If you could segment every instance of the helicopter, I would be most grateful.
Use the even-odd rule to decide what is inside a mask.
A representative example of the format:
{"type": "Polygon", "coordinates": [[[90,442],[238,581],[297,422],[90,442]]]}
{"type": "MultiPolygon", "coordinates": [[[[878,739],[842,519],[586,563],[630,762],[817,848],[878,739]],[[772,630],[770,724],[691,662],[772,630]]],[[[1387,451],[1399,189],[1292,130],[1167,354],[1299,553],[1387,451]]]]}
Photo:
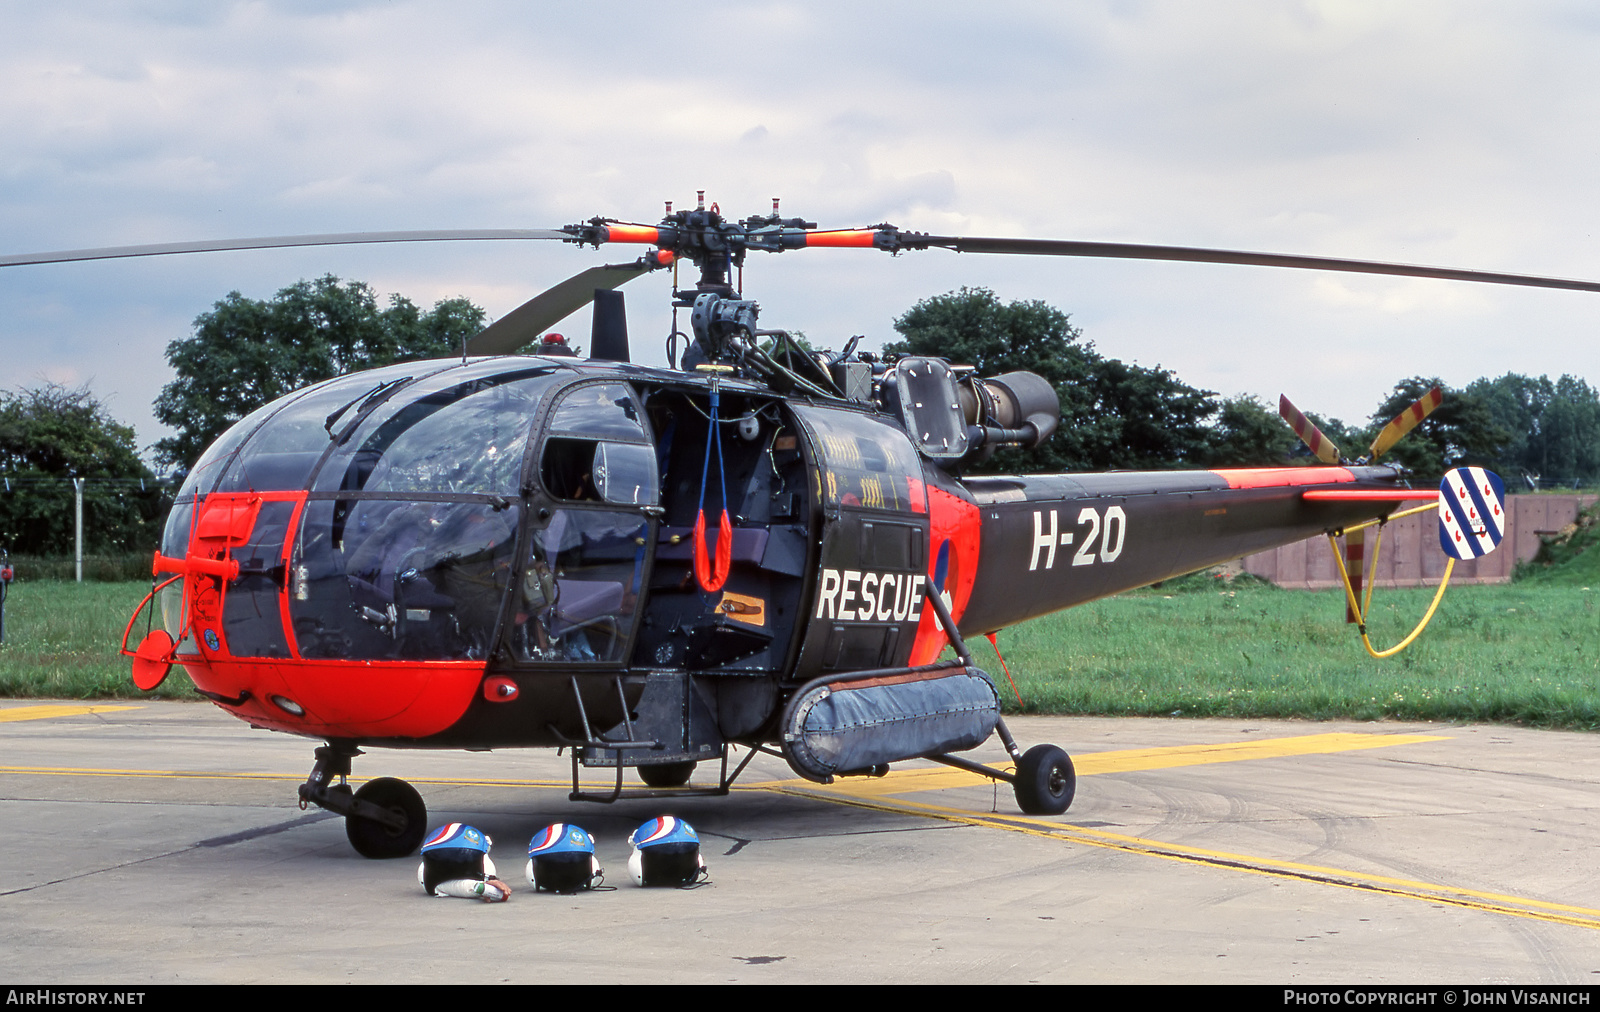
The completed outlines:
{"type": "MultiPolygon", "coordinates": [[[[343,817],[354,850],[371,859],[412,854],[426,830],[426,804],[412,785],[384,776],[351,789],[352,760],[371,747],[486,750],[548,746],[569,751],[574,802],[686,793],[725,794],[758,753],[780,757],[807,781],[882,774],[895,762],[929,759],[1010,784],[1023,813],[1061,815],[1077,787],[1071,756],[1053,743],[1022,748],[1007,729],[995,684],[965,642],[1037,616],[1209,567],[1254,552],[1389,517],[1405,502],[1437,495],[1407,488],[1405,469],[1375,460],[1438,403],[1418,403],[1351,462],[1284,399],[1283,412],[1320,458],[1314,466],[1004,476],[978,473],[999,447],[1040,445],[1061,422],[1056,390],[1033,372],[988,376],[937,357],[815,352],[786,330],[763,328],[741,281],[747,254],[828,248],[1136,258],[1358,272],[1597,291],[1597,283],[1379,262],[1169,246],[931,235],[886,224],[830,231],[778,212],[734,220],[699,201],[648,226],[599,217],[558,229],[353,233],[119,247],[0,257],[0,267],[120,257],[346,243],[525,239],[650,247],[632,263],[591,267],[530,300],[467,341],[459,358],[407,362],[326,380],[263,406],[225,432],[190,468],[166,523],[151,586],[122,637],[137,686],[149,692],[179,663],[204,697],[250,725],[322,740],[298,797],[343,817]],[[632,363],[621,285],[672,269],[674,318],[666,369],[632,363]],[[541,333],[591,302],[594,321],[587,358],[541,333]],[[1014,767],[998,769],[959,756],[998,734],[1014,767]],[[584,789],[582,769],[608,770],[609,789],[584,789]],[[699,763],[720,764],[715,786],[691,784],[699,763]],[[135,649],[127,645],[142,612],[148,629],[135,649]],[[681,265],[699,271],[691,286],[675,283],[681,265]],[[689,333],[676,330],[676,311],[688,310],[689,333]],[[628,768],[645,786],[624,788],[628,768]]],[[[1455,534],[1492,549],[1484,515],[1500,512],[1488,483],[1455,534]]]]}

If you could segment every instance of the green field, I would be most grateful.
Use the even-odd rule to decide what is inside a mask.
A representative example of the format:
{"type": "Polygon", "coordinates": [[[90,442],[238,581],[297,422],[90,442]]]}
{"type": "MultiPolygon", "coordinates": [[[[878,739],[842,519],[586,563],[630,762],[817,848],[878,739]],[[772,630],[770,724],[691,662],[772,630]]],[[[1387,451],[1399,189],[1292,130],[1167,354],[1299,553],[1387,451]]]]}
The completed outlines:
{"type": "MultiPolygon", "coordinates": [[[[118,646],[131,613],[149,589],[149,582],[117,583],[39,580],[12,583],[5,605],[5,638],[0,647],[0,696],[84,699],[146,696],[131,683],[129,660],[118,655],[118,646]]],[[[152,697],[200,699],[180,667],[175,670],[152,697]]],[[[146,624],[142,614],[129,646],[136,646],[146,624]]]]}
{"type": "MultiPolygon", "coordinates": [[[[1001,632],[998,641],[1029,713],[1494,721],[1580,729],[1600,727],[1600,611],[1588,586],[1540,578],[1500,586],[1451,588],[1429,630],[1409,649],[1391,660],[1371,660],[1344,619],[1340,594],[1281,590],[1243,580],[1229,588],[1203,576],[1102,601],[1001,632]]],[[[138,696],[116,647],[128,615],[149,585],[37,581],[14,585],[6,606],[6,643],[0,647],[0,696],[94,698],[138,696]]],[[[1374,601],[1373,642],[1382,649],[1403,638],[1426,608],[1430,591],[1378,591],[1374,601]]],[[[987,641],[971,641],[977,663],[994,674],[1011,710],[1017,703],[987,641]]],[[[197,698],[180,668],[159,690],[165,698],[197,698]]]]}
{"type": "MultiPolygon", "coordinates": [[[[1057,614],[998,635],[1027,712],[1159,715],[1489,721],[1582,729],[1600,727],[1600,616],[1589,588],[1531,583],[1451,588],[1426,632],[1407,651],[1385,661],[1368,657],[1353,626],[1345,625],[1342,592],[1287,591],[1259,584],[1195,589],[1192,577],[1183,591],[1144,590],[1057,614]]],[[[1403,639],[1426,610],[1431,590],[1376,591],[1369,634],[1380,651],[1403,639]]],[[[981,666],[998,668],[987,642],[970,643],[981,666]]],[[[1003,694],[1011,690],[996,670],[1003,694]]]]}

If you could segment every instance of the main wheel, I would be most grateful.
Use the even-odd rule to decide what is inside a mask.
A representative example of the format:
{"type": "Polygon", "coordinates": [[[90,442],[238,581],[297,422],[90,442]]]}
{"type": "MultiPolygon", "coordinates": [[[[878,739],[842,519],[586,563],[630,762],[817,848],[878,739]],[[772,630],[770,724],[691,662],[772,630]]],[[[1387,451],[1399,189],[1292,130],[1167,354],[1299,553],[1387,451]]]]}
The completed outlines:
{"type": "Polygon", "coordinates": [[[1029,749],[1018,763],[1014,791],[1018,805],[1024,813],[1035,815],[1055,815],[1063,813],[1069,808],[1075,793],[1075,770],[1068,754],[1055,745],[1041,744],[1029,749]]]}
{"type": "Polygon", "coordinates": [[[684,786],[689,782],[697,765],[694,760],[679,762],[638,766],[637,771],[640,778],[647,786],[657,788],[668,788],[684,786]]]}
{"type": "Polygon", "coordinates": [[[346,817],[347,836],[354,849],[368,859],[387,859],[407,856],[418,848],[426,832],[426,807],[419,793],[405,781],[393,778],[379,778],[365,784],[355,792],[355,799],[376,805],[401,817],[403,823],[398,829],[353,814],[346,817]]]}

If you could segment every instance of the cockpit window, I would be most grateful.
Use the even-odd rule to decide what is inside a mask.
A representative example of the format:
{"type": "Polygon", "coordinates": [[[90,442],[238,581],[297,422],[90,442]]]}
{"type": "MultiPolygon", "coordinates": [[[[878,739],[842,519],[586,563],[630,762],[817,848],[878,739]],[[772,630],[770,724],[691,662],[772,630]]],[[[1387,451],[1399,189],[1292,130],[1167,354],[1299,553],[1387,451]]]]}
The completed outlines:
{"type": "Polygon", "coordinates": [[[254,433],[227,466],[216,491],[295,490],[305,488],[318,462],[330,444],[329,417],[337,415],[349,417],[351,400],[359,401],[429,366],[421,363],[411,363],[341,377],[312,389],[282,408],[254,433]]]}
{"type": "Polygon", "coordinates": [[[402,391],[371,413],[355,433],[342,440],[316,478],[315,490],[372,492],[517,494],[520,489],[524,451],[534,411],[552,381],[547,367],[493,375],[466,376],[454,370],[402,391]]]}
{"type": "Polygon", "coordinates": [[[646,445],[625,443],[601,442],[595,447],[591,470],[595,489],[600,499],[607,503],[623,505],[652,505],[657,502],[659,491],[658,463],[654,449],[646,445]]]}
{"type": "Polygon", "coordinates": [[[264,421],[291,400],[306,392],[297,391],[257,409],[232,426],[203,453],[188,474],[176,497],[176,501],[190,501],[197,495],[207,495],[212,491],[218,479],[233,461],[241,445],[264,421]]]}
{"type": "Polygon", "coordinates": [[[624,384],[618,383],[585,384],[567,393],[551,418],[548,429],[554,434],[574,435],[591,439],[611,439],[634,442],[646,442],[641,412],[632,391],[624,384]]]}
{"type": "Polygon", "coordinates": [[[308,501],[290,569],[290,613],[298,646],[304,657],[363,659],[480,659],[487,656],[514,559],[519,508],[476,503],[411,502],[377,499],[308,501]]]}
{"type": "Polygon", "coordinates": [[[659,497],[659,463],[648,439],[637,400],[628,385],[617,383],[584,384],[568,391],[552,413],[540,463],[540,482],[553,497],[571,501],[596,501],[624,505],[655,505],[659,497]]]}

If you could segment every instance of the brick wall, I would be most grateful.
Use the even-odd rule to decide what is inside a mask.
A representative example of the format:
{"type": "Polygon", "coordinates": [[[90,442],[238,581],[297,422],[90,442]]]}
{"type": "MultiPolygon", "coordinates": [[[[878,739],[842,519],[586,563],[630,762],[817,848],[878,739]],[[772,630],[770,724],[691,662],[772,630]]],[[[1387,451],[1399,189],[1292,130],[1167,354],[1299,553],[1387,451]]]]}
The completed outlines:
{"type": "MultiPolygon", "coordinates": [[[[1507,501],[1508,530],[1499,550],[1481,558],[1457,563],[1452,583],[1507,583],[1516,563],[1532,559],[1540,547],[1540,533],[1553,533],[1573,521],[1579,512],[1600,498],[1593,494],[1564,494],[1560,495],[1511,495],[1507,501]]],[[[1390,523],[1383,528],[1376,575],[1377,586],[1404,587],[1436,584],[1443,573],[1448,559],[1438,547],[1437,514],[1431,511],[1390,523]]],[[[1325,536],[1244,557],[1243,570],[1290,589],[1323,589],[1341,585],[1325,536]]],[[[1375,536],[1372,528],[1367,531],[1366,553],[1370,563],[1375,536]]]]}

